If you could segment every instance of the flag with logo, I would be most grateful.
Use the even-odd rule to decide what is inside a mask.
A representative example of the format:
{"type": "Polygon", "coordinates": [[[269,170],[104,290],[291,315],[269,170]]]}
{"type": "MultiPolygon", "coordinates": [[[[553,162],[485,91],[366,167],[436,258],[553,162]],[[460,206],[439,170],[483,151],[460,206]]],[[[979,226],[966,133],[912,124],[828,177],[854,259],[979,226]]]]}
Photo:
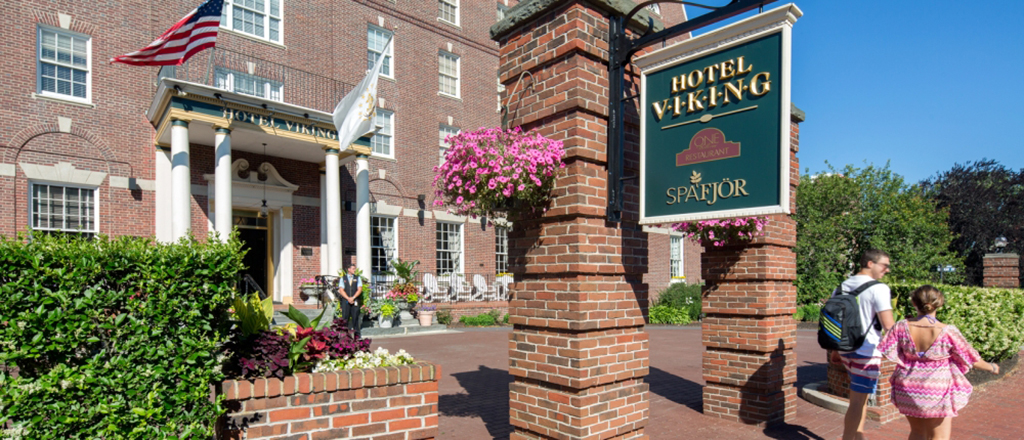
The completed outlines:
{"type": "Polygon", "coordinates": [[[214,47],[219,29],[223,4],[223,0],[207,0],[176,23],[148,46],[138,51],[112,58],[111,63],[121,63],[133,65],[181,65],[195,54],[209,47],[214,47]]]}
{"type": "Polygon", "coordinates": [[[385,54],[390,53],[393,37],[388,41],[373,67],[362,81],[338,103],[333,113],[333,121],[338,133],[340,148],[345,149],[358,138],[372,131],[376,112],[377,91],[378,77],[385,60],[385,54]]]}

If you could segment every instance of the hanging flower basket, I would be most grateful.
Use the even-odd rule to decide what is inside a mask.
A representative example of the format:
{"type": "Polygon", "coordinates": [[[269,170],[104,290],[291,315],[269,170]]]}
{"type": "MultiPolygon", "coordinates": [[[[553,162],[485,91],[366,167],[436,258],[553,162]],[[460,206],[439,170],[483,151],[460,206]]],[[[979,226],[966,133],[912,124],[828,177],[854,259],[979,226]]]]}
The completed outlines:
{"type": "Polygon", "coordinates": [[[445,156],[445,163],[435,168],[436,206],[447,205],[450,211],[460,215],[504,217],[511,213],[544,209],[548,201],[558,173],[565,167],[563,162],[564,152],[562,142],[548,139],[536,132],[523,133],[519,127],[509,130],[495,128],[466,132],[450,136],[446,140],[450,147],[445,156]]]}
{"type": "Polygon", "coordinates": [[[768,223],[768,217],[747,217],[721,220],[712,220],[678,223],[672,225],[672,229],[682,232],[686,237],[696,240],[705,245],[711,245],[718,248],[737,241],[750,241],[756,236],[763,236],[763,229],[768,223]]]}

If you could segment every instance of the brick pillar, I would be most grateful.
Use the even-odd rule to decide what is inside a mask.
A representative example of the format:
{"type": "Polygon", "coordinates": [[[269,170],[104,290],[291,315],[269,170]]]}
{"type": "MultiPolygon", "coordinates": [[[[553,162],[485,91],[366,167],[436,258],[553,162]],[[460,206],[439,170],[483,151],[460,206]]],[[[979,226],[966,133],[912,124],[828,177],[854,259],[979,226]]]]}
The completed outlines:
{"type": "MultiPolygon", "coordinates": [[[[608,94],[607,13],[625,14],[618,2],[593,0],[529,0],[512,16],[492,28],[492,36],[500,45],[499,79],[507,87],[503,100],[510,108],[509,126],[536,129],[549,138],[565,141],[567,174],[558,179],[552,204],[545,214],[516,219],[510,235],[510,267],[515,276],[511,302],[510,371],[515,381],[510,387],[510,416],[514,438],[643,438],[648,416],[648,385],[643,382],[649,370],[648,336],[644,328],[648,289],[641,281],[646,267],[646,235],[638,225],[638,188],[627,186],[628,200],[621,225],[606,222],[608,94]]],[[[627,147],[627,174],[637,172],[636,138],[627,147]]]]}
{"type": "Polygon", "coordinates": [[[996,254],[986,254],[983,258],[983,287],[992,287],[1015,288],[1020,287],[1019,255],[1014,253],[1002,254],[996,254]]]}
{"type": "MultiPolygon", "coordinates": [[[[896,363],[883,358],[881,366],[877,390],[874,396],[869,396],[867,411],[867,418],[884,424],[900,418],[900,414],[891,399],[891,386],[889,379],[895,371],[896,363]]],[[[826,351],[826,356],[828,384],[828,393],[847,400],[849,396],[849,375],[842,363],[832,363],[831,351],[826,351]]]]}
{"type": "MultiPolygon", "coordinates": [[[[796,258],[793,248],[796,243],[796,223],[789,215],[772,215],[763,235],[750,242],[739,242],[721,247],[705,246],[702,258],[702,276],[705,281],[703,309],[706,315],[702,328],[704,349],[703,376],[706,383],[703,394],[704,414],[738,422],[764,426],[782,422],[795,415],[797,394],[794,385],[796,378],[796,324],[792,317],[796,302],[796,258]]],[[[802,112],[795,111],[791,122],[790,189],[791,209],[795,210],[795,189],[799,179],[799,164],[796,156],[799,146],[799,124],[803,119],[802,112]]]]}

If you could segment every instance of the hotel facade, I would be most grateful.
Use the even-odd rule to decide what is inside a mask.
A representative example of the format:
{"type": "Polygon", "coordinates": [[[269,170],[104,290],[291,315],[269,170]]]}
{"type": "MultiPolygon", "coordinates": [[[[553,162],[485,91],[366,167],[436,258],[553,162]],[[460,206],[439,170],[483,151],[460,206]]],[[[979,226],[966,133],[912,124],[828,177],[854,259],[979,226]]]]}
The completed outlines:
{"type": "MultiPolygon", "coordinates": [[[[202,51],[182,66],[158,68],[108,64],[110,58],[142,48],[199,4],[197,0],[93,2],[27,0],[6,5],[2,19],[7,38],[0,67],[5,86],[0,94],[0,233],[11,238],[28,229],[112,236],[150,236],[160,241],[173,241],[190,234],[202,240],[237,228],[247,250],[246,271],[276,302],[296,302],[300,281],[354,264],[379,277],[393,258],[421,261],[417,269],[434,274],[483,275],[489,284],[508,269],[507,232],[514,224],[456,216],[434,206],[433,167],[443,161],[446,135],[500,125],[502,117],[498,98],[504,87],[497,81],[498,45],[489,38],[489,28],[515,5],[517,1],[417,0],[226,0],[216,48],[202,51]],[[330,113],[380,56],[386,58],[378,83],[377,132],[349,146],[340,146],[330,113]],[[393,50],[383,53],[387,39],[394,37],[393,50]]],[[[700,282],[700,247],[665,228],[648,228],[648,273],[644,278],[654,293],[675,281],[700,282]]],[[[681,5],[663,5],[653,12],[669,24],[686,19],[681,5]]]]}

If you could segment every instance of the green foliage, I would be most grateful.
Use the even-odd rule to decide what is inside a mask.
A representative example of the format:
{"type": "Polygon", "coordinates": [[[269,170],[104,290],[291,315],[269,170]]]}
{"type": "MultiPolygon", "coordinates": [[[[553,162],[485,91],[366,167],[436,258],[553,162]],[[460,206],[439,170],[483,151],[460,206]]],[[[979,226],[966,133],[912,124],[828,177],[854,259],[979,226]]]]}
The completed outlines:
{"type": "Polygon", "coordinates": [[[806,322],[817,322],[820,318],[821,305],[817,304],[807,304],[799,306],[794,314],[794,319],[806,322]]]}
{"type": "Polygon", "coordinates": [[[253,292],[251,296],[246,300],[241,297],[235,297],[233,304],[236,319],[238,319],[242,333],[247,336],[259,333],[269,328],[273,318],[273,300],[269,297],[261,301],[257,292],[253,292]]]}
{"type": "Polygon", "coordinates": [[[503,324],[508,325],[510,321],[510,314],[506,313],[503,318],[502,321],[503,324]]]}
{"type": "Polygon", "coordinates": [[[502,312],[498,309],[493,309],[487,313],[491,315],[494,320],[496,324],[501,321],[502,316],[502,312]]]}
{"type": "Polygon", "coordinates": [[[481,314],[472,316],[464,316],[460,317],[459,322],[464,324],[468,326],[492,326],[496,325],[496,319],[494,315],[490,313],[481,314]]]}
{"type": "Polygon", "coordinates": [[[796,201],[798,208],[794,216],[797,222],[797,274],[798,304],[815,304],[828,297],[843,280],[856,271],[860,255],[867,250],[877,248],[886,251],[892,259],[891,272],[886,280],[929,280],[937,283],[939,276],[934,270],[937,265],[952,265],[957,271],[945,275],[946,282],[959,283],[963,278],[963,259],[948,251],[953,237],[947,226],[948,212],[937,207],[934,201],[922,195],[921,188],[906,184],[902,177],[892,172],[887,166],[856,168],[850,164],[841,170],[830,168],[831,173],[814,176],[803,176],[797,190],[796,201]]]}
{"type": "MultiPolygon", "coordinates": [[[[986,361],[996,362],[1004,360],[1016,354],[1024,344],[1024,322],[1021,318],[1024,314],[1024,289],[986,288],[969,286],[935,285],[944,295],[946,304],[937,311],[936,316],[943,323],[955,325],[986,361]]],[[[894,295],[899,294],[898,309],[908,317],[914,317],[918,315],[910,300],[910,293],[921,284],[895,284],[890,286],[894,295]]]]}
{"type": "Polygon", "coordinates": [[[950,246],[952,251],[965,258],[967,282],[979,286],[983,281],[983,256],[992,250],[996,238],[1002,236],[1008,239],[1007,251],[1024,255],[1024,169],[1014,171],[993,160],[983,159],[974,163],[956,164],[950,170],[940,173],[935,177],[922,182],[927,194],[937,202],[939,207],[949,209],[949,228],[956,235],[950,246]]]}
{"type": "Polygon", "coordinates": [[[228,339],[232,324],[228,313],[243,255],[235,235],[228,243],[182,240],[173,244],[156,244],[145,238],[89,239],[38,234],[23,242],[0,238],[0,363],[7,367],[0,372],[0,427],[11,423],[22,431],[24,438],[43,439],[89,438],[211,438],[216,417],[222,412],[218,402],[210,402],[209,385],[223,379],[220,345],[228,339]]]}
{"type": "Polygon", "coordinates": [[[668,324],[683,325],[688,324],[691,322],[688,309],[682,308],[677,308],[666,305],[657,305],[649,309],[649,318],[651,324],[668,324]]]}
{"type": "Polygon", "coordinates": [[[391,264],[393,270],[384,273],[388,275],[393,275],[397,277],[396,285],[403,285],[413,283],[419,273],[420,272],[413,269],[420,263],[418,260],[410,261],[402,261],[400,258],[392,261],[391,264]]]}
{"type": "Polygon", "coordinates": [[[315,330],[320,330],[332,324],[336,310],[334,304],[328,304],[320,313],[317,317],[311,320],[304,314],[293,306],[289,304],[289,309],[286,316],[297,323],[300,327],[307,328],[312,328],[315,330]]]}
{"type": "Polygon", "coordinates": [[[451,324],[453,319],[452,312],[449,310],[439,310],[435,313],[439,324],[446,325],[451,324]]]}
{"type": "Polygon", "coordinates": [[[702,286],[699,284],[673,283],[659,294],[654,306],[666,306],[674,309],[685,310],[688,317],[688,322],[693,322],[700,319],[702,304],[702,298],[701,294],[702,286]]]}

